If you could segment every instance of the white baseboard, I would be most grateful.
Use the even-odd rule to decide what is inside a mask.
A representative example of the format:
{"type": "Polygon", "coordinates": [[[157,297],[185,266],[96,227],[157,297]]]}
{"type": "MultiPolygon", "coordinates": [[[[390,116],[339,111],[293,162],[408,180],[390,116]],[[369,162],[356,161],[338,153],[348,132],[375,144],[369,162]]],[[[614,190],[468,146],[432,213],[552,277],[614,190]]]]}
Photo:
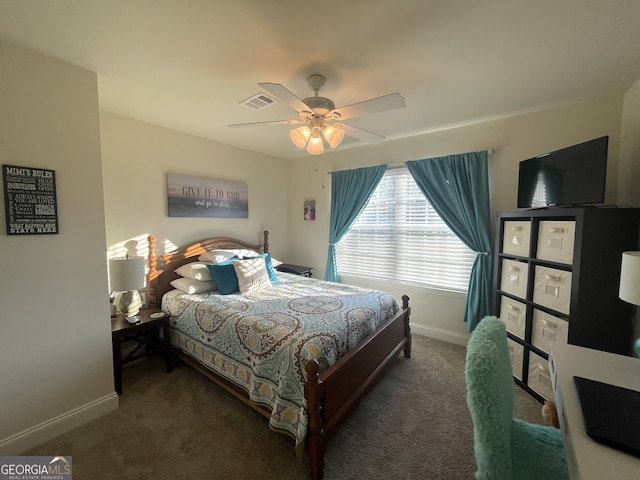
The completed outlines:
{"type": "Polygon", "coordinates": [[[415,334],[433,338],[455,344],[465,346],[468,342],[470,335],[432,327],[416,324],[410,322],[411,332],[415,334]]]}
{"type": "Polygon", "coordinates": [[[118,395],[114,392],[113,393],[60,415],[6,438],[0,440],[0,455],[17,455],[73,429],[89,421],[97,418],[109,412],[117,409],[119,405],[118,395]]]}

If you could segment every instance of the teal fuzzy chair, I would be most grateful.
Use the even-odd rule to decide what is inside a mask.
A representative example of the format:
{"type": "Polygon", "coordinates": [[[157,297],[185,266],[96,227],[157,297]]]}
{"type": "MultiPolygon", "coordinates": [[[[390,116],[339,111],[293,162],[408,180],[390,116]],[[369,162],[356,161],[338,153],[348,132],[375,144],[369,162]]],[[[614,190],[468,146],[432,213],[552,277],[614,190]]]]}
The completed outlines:
{"type": "Polygon", "coordinates": [[[512,372],[506,333],[505,324],[495,317],[485,317],[477,326],[472,334],[467,347],[465,374],[467,386],[467,400],[474,427],[474,449],[477,467],[475,478],[479,480],[549,480],[569,478],[567,469],[561,432],[554,427],[534,424],[513,418],[514,394],[512,372]]]}

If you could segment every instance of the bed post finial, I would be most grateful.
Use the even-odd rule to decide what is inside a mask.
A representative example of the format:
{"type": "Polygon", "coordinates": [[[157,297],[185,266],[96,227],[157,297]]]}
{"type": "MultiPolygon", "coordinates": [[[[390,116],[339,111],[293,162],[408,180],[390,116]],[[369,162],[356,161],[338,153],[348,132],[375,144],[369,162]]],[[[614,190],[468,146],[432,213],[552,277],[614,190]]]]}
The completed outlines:
{"type": "Polygon", "coordinates": [[[402,295],[402,309],[405,310],[408,308],[410,298],[405,294],[406,295],[402,295]]]}
{"type": "Polygon", "coordinates": [[[263,234],[264,238],[263,243],[263,253],[268,253],[269,251],[269,245],[268,240],[269,232],[268,230],[264,230],[263,234]]]}

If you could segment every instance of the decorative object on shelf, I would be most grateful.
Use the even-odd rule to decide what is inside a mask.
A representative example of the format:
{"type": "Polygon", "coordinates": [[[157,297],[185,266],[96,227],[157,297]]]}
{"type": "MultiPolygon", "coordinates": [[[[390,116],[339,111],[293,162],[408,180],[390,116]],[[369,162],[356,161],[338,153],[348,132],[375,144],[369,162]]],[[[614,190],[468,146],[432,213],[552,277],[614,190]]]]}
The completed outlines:
{"type": "MultiPolygon", "coordinates": [[[[636,306],[640,306],[640,251],[627,251],[622,254],[621,272],[620,276],[619,297],[622,300],[636,306]]],[[[640,358],[640,336],[634,341],[634,350],[640,358]]]]}
{"type": "Polygon", "coordinates": [[[118,292],[122,292],[117,303],[120,310],[130,323],[137,323],[135,318],[142,306],[142,301],[138,289],[145,288],[145,261],[144,257],[133,257],[128,255],[123,258],[113,258],[109,259],[109,271],[110,287],[112,291],[118,292]]]}

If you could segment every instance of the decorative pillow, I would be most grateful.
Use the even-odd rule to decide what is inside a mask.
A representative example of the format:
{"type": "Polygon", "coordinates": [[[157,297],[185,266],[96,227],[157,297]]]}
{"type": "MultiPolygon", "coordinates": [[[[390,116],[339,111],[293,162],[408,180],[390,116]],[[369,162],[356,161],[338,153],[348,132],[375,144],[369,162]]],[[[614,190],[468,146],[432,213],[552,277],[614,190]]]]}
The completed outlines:
{"type": "Polygon", "coordinates": [[[207,267],[205,263],[199,262],[193,262],[182,266],[175,270],[176,273],[183,277],[190,279],[202,281],[213,281],[213,278],[207,267]]]}
{"type": "MultiPolygon", "coordinates": [[[[281,264],[283,262],[276,263],[274,266],[274,261],[269,253],[266,253],[259,256],[251,258],[264,258],[267,271],[270,281],[277,281],[278,279],[276,271],[274,267],[281,264]]],[[[276,259],[275,262],[279,262],[276,259]]]]}
{"type": "Polygon", "coordinates": [[[252,258],[259,256],[260,256],[260,253],[256,251],[248,249],[235,249],[237,250],[233,250],[239,258],[239,259],[252,258]]]}
{"type": "Polygon", "coordinates": [[[203,292],[212,291],[216,289],[216,283],[213,281],[202,281],[185,278],[180,278],[174,280],[170,283],[173,287],[182,291],[189,294],[201,293],[203,292]]]}
{"type": "Polygon", "coordinates": [[[220,293],[224,295],[230,294],[238,291],[239,289],[238,278],[237,278],[233,263],[237,258],[235,255],[233,258],[216,264],[208,264],[207,266],[217,286],[220,293]]]}
{"type": "Polygon", "coordinates": [[[211,250],[199,256],[198,259],[200,262],[213,263],[215,264],[223,262],[237,256],[237,254],[232,250],[211,250]]]}
{"type": "Polygon", "coordinates": [[[268,274],[265,259],[262,255],[256,258],[241,260],[233,260],[232,262],[237,278],[239,289],[241,293],[248,293],[271,285],[271,281],[268,274]]]}
{"type": "Polygon", "coordinates": [[[282,264],[283,264],[283,262],[276,259],[272,257],[271,258],[272,265],[274,268],[276,267],[282,264]]]}
{"type": "MultiPolygon", "coordinates": [[[[198,258],[199,262],[212,263],[219,263],[229,259],[235,256],[239,259],[255,258],[261,255],[259,252],[249,249],[215,249],[201,254],[198,258]]],[[[275,259],[272,260],[274,267],[283,263],[275,259]]]]}

